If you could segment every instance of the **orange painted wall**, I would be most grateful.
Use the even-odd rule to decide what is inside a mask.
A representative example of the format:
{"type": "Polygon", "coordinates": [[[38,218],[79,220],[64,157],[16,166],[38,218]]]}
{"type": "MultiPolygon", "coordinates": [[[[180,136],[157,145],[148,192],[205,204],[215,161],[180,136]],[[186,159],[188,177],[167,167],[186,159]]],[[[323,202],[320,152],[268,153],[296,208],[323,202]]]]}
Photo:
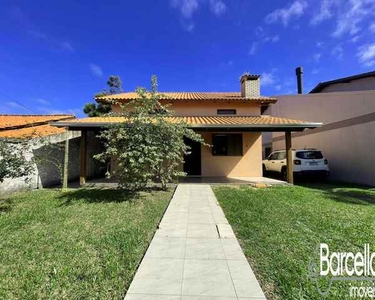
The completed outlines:
{"type": "MultiPolygon", "coordinates": [[[[262,143],[261,137],[261,133],[255,132],[243,132],[243,156],[212,156],[212,147],[202,146],[201,150],[202,160],[201,159],[202,167],[202,176],[213,177],[262,177],[262,151],[261,147],[262,143]]],[[[201,134],[206,143],[212,145],[212,132],[205,132],[201,134]]]]}
{"type": "MultiPolygon", "coordinates": [[[[180,101],[182,102],[174,102],[170,107],[171,110],[173,110],[176,116],[213,116],[217,115],[217,109],[236,109],[237,113],[237,116],[260,116],[260,107],[259,103],[243,103],[239,102],[237,103],[215,102],[186,102],[180,101]]],[[[121,109],[118,105],[113,105],[113,110],[120,113],[121,109]]]]}
{"type": "MultiPolygon", "coordinates": [[[[213,177],[262,177],[262,140],[261,133],[255,132],[243,132],[243,156],[213,156],[211,147],[202,146],[201,151],[202,158],[201,163],[202,176],[213,177]]],[[[171,108],[176,116],[217,116],[217,109],[237,109],[237,116],[260,116],[260,107],[259,103],[236,103],[214,102],[209,103],[205,102],[184,102],[174,102],[171,108]]],[[[207,144],[212,144],[212,132],[203,132],[201,135],[207,144]]],[[[120,112],[121,108],[117,105],[113,105],[114,112],[120,112]]],[[[182,165],[179,170],[183,170],[182,165]]]]}
{"type": "Polygon", "coordinates": [[[176,102],[172,104],[171,108],[174,112],[176,116],[217,116],[217,109],[236,109],[237,116],[260,116],[260,107],[259,103],[236,103],[214,102],[209,103],[197,102],[176,102]]]}

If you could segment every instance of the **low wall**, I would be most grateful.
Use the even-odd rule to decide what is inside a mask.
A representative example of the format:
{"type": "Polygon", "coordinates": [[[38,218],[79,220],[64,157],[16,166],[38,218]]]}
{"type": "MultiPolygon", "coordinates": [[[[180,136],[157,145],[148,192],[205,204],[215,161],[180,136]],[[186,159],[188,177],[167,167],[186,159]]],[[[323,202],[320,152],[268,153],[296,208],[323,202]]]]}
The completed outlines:
{"type": "MultiPolygon", "coordinates": [[[[34,171],[29,176],[11,179],[7,178],[0,185],[0,194],[31,189],[36,189],[54,186],[61,184],[61,172],[56,164],[63,166],[64,159],[65,143],[66,138],[65,133],[49,137],[49,141],[54,146],[45,146],[45,144],[37,140],[33,140],[30,144],[30,149],[24,153],[26,159],[38,158],[37,162],[34,166],[34,171]],[[51,162],[52,157],[55,163],[51,162]]],[[[93,158],[94,155],[99,153],[103,150],[103,146],[100,140],[96,137],[97,133],[93,132],[88,132],[87,141],[87,178],[103,176],[106,170],[106,166],[93,158]]],[[[69,152],[68,181],[74,181],[79,180],[80,135],[80,131],[69,131],[69,152]]]]}

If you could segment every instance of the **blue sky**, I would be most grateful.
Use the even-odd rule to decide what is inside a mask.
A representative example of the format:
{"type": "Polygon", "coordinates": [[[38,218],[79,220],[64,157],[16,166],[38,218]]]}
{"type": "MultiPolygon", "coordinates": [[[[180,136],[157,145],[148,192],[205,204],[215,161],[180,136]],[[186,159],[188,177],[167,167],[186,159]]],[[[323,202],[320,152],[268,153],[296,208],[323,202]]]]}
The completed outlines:
{"type": "Polygon", "coordinates": [[[93,94],[102,90],[109,75],[120,75],[124,91],[132,91],[138,86],[148,87],[152,73],[158,76],[160,91],[239,91],[239,77],[244,72],[261,74],[261,92],[265,95],[295,93],[295,67],[303,66],[306,92],[315,86],[318,82],[363,72],[375,70],[375,0],[299,0],[285,1],[263,0],[210,0],[76,1],[8,1],[4,0],[0,12],[0,113],[32,113],[17,103],[25,105],[37,113],[74,113],[81,117],[84,103],[92,101],[93,94]]]}

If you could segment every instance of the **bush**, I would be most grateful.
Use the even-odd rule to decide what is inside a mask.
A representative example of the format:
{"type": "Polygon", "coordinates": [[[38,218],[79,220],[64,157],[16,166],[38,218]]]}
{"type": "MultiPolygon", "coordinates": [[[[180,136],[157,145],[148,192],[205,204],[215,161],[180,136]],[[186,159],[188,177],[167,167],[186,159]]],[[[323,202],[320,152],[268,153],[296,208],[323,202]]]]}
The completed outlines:
{"type": "Polygon", "coordinates": [[[189,148],[184,142],[184,138],[188,138],[203,143],[201,137],[192,130],[187,127],[187,124],[173,117],[173,112],[169,110],[167,106],[161,104],[159,100],[166,97],[157,93],[157,79],[154,75],[151,80],[152,88],[151,92],[141,87],[137,89],[138,99],[129,102],[125,104],[120,104],[123,112],[119,114],[123,121],[119,123],[109,126],[107,130],[103,131],[100,136],[104,141],[105,147],[105,151],[95,157],[104,162],[111,158],[116,167],[114,171],[108,176],[115,175],[121,188],[133,190],[138,190],[143,188],[150,182],[155,180],[161,183],[163,189],[166,189],[167,184],[178,177],[187,175],[183,172],[178,170],[179,165],[183,162],[183,156],[189,154],[189,148]]]}

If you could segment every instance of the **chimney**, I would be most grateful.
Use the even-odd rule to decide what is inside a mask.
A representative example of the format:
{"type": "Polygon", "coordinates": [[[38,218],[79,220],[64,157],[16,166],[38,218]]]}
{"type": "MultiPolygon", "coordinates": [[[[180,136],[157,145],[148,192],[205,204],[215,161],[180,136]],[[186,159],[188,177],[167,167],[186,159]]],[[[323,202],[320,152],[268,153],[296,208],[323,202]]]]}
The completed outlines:
{"type": "Polygon", "coordinates": [[[295,71],[296,72],[297,80],[297,84],[298,94],[302,94],[303,92],[303,71],[302,67],[297,67],[295,71]]]}
{"type": "Polygon", "coordinates": [[[260,96],[260,75],[255,75],[245,74],[243,75],[242,75],[240,80],[241,86],[241,97],[249,98],[253,97],[257,97],[260,96]]]}

